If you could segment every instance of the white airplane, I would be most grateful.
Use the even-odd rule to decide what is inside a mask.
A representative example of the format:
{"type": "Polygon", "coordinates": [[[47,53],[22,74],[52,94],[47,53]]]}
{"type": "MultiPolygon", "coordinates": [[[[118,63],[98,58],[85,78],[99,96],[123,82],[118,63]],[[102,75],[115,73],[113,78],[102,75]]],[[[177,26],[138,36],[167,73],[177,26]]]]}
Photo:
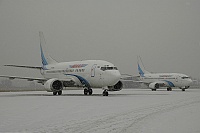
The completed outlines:
{"type": "Polygon", "coordinates": [[[62,90],[67,88],[68,87],[80,87],[84,88],[84,94],[87,95],[87,94],[92,95],[93,91],[92,88],[103,88],[103,96],[108,96],[108,91],[117,91],[121,90],[123,85],[121,81],[120,80],[121,75],[119,71],[116,66],[109,62],[101,60],[89,60],[79,61],[65,62],[61,62],[59,63],[50,57],[45,48],[45,42],[44,37],[42,32],[39,32],[40,40],[40,49],[42,62],[42,66],[34,66],[12,65],[4,65],[6,66],[19,67],[36,69],[40,70],[41,74],[44,78],[23,77],[17,76],[13,76],[1,75],[0,77],[5,77],[11,79],[25,79],[29,81],[36,81],[43,84],[45,88],[48,92],[53,92],[53,95],[60,95],[62,94],[62,90]]]}
{"type": "Polygon", "coordinates": [[[149,88],[153,90],[151,91],[155,91],[161,87],[167,87],[167,91],[172,91],[172,87],[177,87],[181,89],[184,91],[189,88],[192,81],[190,77],[184,74],[176,73],[151,73],[145,70],[144,66],[142,65],[144,67],[142,68],[139,62],[140,61],[142,63],[142,61],[140,57],[138,57],[138,69],[140,76],[141,82],[148,85],[149,88]]]}

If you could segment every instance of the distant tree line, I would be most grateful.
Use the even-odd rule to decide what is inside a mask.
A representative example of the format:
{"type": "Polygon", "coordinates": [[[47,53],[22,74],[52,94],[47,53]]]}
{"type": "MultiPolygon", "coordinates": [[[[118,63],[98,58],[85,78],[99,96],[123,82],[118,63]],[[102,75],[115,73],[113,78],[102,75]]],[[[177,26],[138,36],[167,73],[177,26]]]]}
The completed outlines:
{"type": "Polygon", "coordinates": [[[0,91],[37,91],[44,90],[44,86],[40,85],[42,84],[36,84],[38,83],[32,82],[22,81],[18,83],[14,82],[11,82],[13,81],[8,79],[4,79],[0,81],[0,91]]]}

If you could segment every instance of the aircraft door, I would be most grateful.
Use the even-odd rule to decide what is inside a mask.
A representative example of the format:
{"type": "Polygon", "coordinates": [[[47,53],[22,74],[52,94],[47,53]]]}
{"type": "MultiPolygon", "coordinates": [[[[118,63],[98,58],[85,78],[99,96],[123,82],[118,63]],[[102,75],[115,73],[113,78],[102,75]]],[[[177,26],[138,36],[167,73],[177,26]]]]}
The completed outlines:
{"type": "Polygon", "coordinates": [[[91,77],[95,77],[95,70],[97,66],[97,64],[94,64],[91,69],[91,77]]]}
{"type": "Polygon", "coordinates": [[[176,75],[175,80],[177,83],[178,81],[178,77],[176,75]]]}

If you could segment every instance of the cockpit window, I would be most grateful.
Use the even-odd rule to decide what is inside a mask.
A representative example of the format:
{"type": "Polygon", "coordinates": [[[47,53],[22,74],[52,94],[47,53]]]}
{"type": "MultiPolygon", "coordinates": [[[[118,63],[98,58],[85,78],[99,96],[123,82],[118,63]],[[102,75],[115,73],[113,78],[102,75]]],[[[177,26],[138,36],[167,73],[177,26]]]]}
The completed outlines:
{"type": "Polygon", "coordinates": [[[191,77],[182,77],[182,79],[189,79],[191,77]]]}
{"type": "Polygon", "coordinates": [[[101,67],[102,72],[103,71],[110,70],[118,70],[117,67],[101,67]]]}

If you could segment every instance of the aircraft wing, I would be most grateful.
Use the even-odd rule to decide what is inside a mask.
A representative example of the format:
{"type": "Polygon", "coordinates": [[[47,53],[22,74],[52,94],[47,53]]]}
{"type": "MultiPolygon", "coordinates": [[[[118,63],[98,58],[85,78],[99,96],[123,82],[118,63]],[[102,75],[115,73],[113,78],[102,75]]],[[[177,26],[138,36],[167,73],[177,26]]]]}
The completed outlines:
{"type": "Polygon", "coordinates": [[[136,81],[132,80],[132,82],[137,83],[145,83],[147,82],[141,81],[136,81]]]}
{"type": "Polygon", "coordinates": [[[120,80],[123,81],[131,81],[135,82],[136,81],[137,82],[141,80],[139,78],[141,77],[138,75],[133,75],[125,74],[121,74],[121,76],[120,80]]]}
{"type": "MultiPolygon", "coordinates": [[[[161,87],[163,87],[174,86],[170,83],[172,82],[162,81],[154,81],[156,82],[151,82],[154,83],[160,84],[158,85],[161,87]]],[[[150,83],[151,85],[151,83],[142,81],[132,81],[135,83],[142,83],[147,85],[148,87],[150,83]]]]}
{"type": "MultiPolygon", "coordinates": [[[[73,83],[80,86],[83,85],[89,86],[88,85],[90,84],[85,79],[78,76],[73,75],[70,75],[66,76],[62,78],[58,78],[58,80],[65,82],[66,84],[70,84],[71,85],[73,83]]],[[[41,78],[29,77],[13,76],[4,75],[0,75],[0,77],[7,78],[11,80],[18,79],[20,79],[30,81],[38,81],[36,82],[41,83],[43,84],[48,80],[51,78],[41,78]]]]}
{"type": "Polygon", "coordinates": [[[9,65],[4,65],[4,66],[17,67],[27,68],[38,69],[42,69],[42,67],[40,66],[33,66],[19,65],[13,65],[7,64],[9,65]]]}
{"type": "Polygon", "coordinates": [[[14,76],[0,75],[0,77],[2,77],[12,79],[25,79],[29,81],[38,81],[38,83],[43,83],[49,79],[41,78],[27,77],[14,76]]]}

